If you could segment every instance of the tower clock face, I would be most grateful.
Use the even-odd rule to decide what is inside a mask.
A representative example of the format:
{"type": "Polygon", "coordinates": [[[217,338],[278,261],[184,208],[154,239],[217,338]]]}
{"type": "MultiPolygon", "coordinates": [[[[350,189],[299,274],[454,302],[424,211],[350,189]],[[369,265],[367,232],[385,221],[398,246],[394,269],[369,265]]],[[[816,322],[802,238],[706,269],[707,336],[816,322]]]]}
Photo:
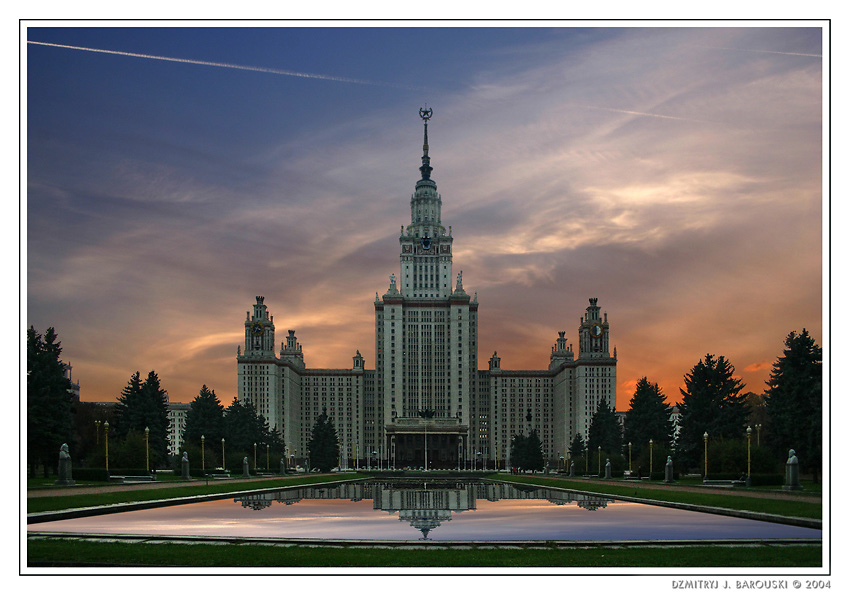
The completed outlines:
{"type": "Polygon", "coordinates": [[[424,236],[421,240],[421,244],[423,249],[425,250],[429,250],[431,248],[432,242],[431,238],[427,236],[424,236]]]}
{"type": "Polygon", "coordinates": [[[597,338],[601,336],[603,330],[600,324],[596,323],[590,327],[590,333],[592,337],[597,338]]]}
{"type": "Polygon", "coordinates": [[[262,335],[264,330],[262,324],[258,322],[254,322],[251,326],[251,332],[253,336],[258,337],[262,335]]]}

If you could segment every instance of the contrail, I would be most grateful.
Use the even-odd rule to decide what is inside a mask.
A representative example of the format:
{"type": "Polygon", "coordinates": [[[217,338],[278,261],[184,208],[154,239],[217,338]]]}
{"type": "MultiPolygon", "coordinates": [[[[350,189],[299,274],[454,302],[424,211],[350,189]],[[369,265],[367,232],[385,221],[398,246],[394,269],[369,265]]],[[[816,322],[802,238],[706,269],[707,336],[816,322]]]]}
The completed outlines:
{"type": "Polygon", "coordinates": [[[709,121],[687,118],[651,113],[614,108],[605,107],[580,104],[567,104],[577,107],[602,110],[633,115],[658,118],[701,123],[711,123],[709,121]]]}
{"type": "Polygon", "coordinates": [[[189,64],[241,70],[297,77],[367,85],[400,88],[411,90],[421,90],[423,89],[405,85],[326,75],[262,67],[258,67],[224,63],[144,54],[67,45],[27,40],[27,43],[37,45],[123,56],[189,64]]]}
{"type": "Polygon", "coordinates": [[[762,53],[777,54],[781,55],[798,56],[822,58],[822,54],[817,54],[794,52],[788,52],[765,50],[753,49],[737,48],[717,46],[696,46],[710,49],[714,49],[728,51],[734,51],[747,52],[762,53]]]}

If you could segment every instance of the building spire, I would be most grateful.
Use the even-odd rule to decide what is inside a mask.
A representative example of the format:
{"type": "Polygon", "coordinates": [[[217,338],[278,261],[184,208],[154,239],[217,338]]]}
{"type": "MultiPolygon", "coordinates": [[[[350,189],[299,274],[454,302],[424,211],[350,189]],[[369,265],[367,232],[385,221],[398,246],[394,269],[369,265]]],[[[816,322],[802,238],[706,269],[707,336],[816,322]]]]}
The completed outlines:
{"type": "Polygon", "coordinates": [[[430,180],[430,174],[433,168],[430,165],[430,161],[427,129],[428,121],[432,116],[433,112],[432,108],[425,107],[420,109],[419,114],[424,122],[424,137],[422,163],[420,170],[422,174],[422,180],[430,180]]]}

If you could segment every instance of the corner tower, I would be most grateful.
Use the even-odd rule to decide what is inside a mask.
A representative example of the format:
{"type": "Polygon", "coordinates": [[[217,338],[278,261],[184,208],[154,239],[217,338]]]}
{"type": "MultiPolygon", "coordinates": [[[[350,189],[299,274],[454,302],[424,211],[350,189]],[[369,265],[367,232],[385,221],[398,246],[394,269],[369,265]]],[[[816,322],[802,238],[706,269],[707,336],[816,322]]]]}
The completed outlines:
{"type": "Polygon", "coordinates": [[[609,325],[606,313],[602,313],[596,298],[589,298],[589,305],[586,309],[586,314],[581,318],[579,329],[579,355],[576,361],[576,404],[574,433],[579,431],[586,440],[593,413],[602,399],[611,409],[616,409],[616,370],[617,356],[615,347],[613,355],[609,352],[609,325]]]}
{"type": "Polygon", "coordinates": [[[257,412],[263,415],[272,427],[282,428],[283,416],[282,404],[279,395],[279,379],[280,371],[274,350],[275,332],[273,317],[269,313],[263,296],[256,296],[256,301],[253,305],[253,311],[246,312],[244,342],[244,355],[237,347],[238,382],[237,393],[239,401],[253,405],[257,412]]]}

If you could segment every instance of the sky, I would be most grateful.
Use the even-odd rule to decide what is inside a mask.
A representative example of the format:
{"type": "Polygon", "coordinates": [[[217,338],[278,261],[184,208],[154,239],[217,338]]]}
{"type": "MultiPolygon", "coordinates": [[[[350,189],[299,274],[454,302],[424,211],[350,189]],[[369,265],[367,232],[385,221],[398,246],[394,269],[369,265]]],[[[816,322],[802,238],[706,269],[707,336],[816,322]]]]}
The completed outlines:
{"type": "Polygon", "coordinates": [[[433,108],[429,129],[432,175],[443,198],[442,219],[454,236],[453,270],[479,301],[479,369],[496,350],[504,370],[545,369],[559,330],[577,347],[579,322],[592,296],[609,316],[611,344],[617,347],[617,409],[626,410],[639,377],[658,383],[671,403],[678,402],[684,375],[707,353],[727,356],[749,391],[761,393],[787,333],[805,328],[824,345],[823,36],[818,21],[799,26],[533,27],[400,26],[282,27],[28,27],[23,48],[25,189],[22,267],[26,292],[22,323],[39,331],[55,326],[84,401],[114,401],[133,373],[156,370],[172,402],[190,402],[205,383],[228,405],[237,392],[236,350],[243,340],[245,315],[259,294],[275,318],[277,344],[294,329],[309,367],[350,368],[357,349],[374,369],[374,297],[388,290],[390,274],[399,274],[399,229],[410,222],[409,200],[418,176],[423,141],[419,107],[433,108]]]}

